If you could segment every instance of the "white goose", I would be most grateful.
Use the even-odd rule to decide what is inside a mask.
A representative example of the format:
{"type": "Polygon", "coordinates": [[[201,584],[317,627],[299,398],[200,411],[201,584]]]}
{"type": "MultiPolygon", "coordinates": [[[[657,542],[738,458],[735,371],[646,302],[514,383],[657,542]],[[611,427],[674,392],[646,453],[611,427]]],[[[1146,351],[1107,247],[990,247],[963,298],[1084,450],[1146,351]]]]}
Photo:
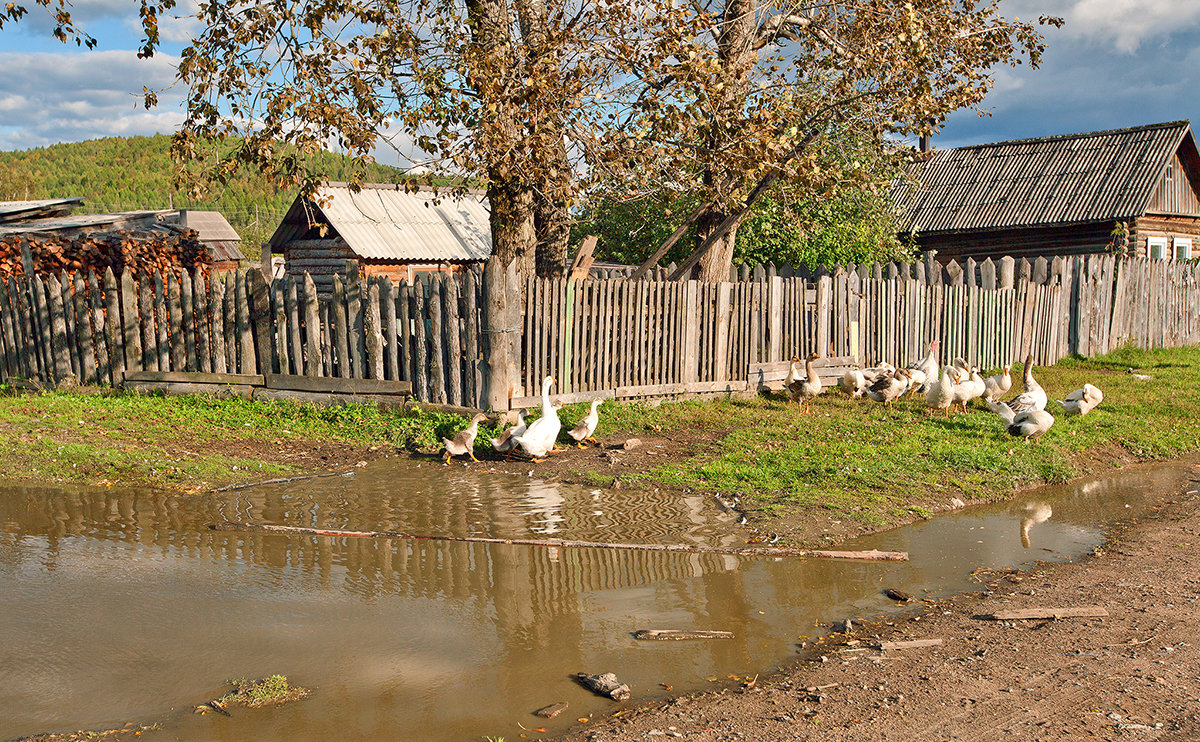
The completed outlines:
{"type": "Polygon", "coordinates": [[[514,436],[517,445],[535,461],[539,461],[543,459],[553,450],[555,442],[561,430],[561,423],[558,417],[555,406],[551,403],[549,391],[554,382],[553,376],[546,376],[542,384],[542,416],[529,425],[521,436],[514,436]]]}
{"type": "Polygon", "coordinates": [[[490,440],[495,451],[502,453],[510,453],[517,447],[516,438],[524,434],[527,428],[523,410],[518,410],[518,422],[511,427],[503,431],[498,438],[493,438],[490,440]]]}
{"type": "Polygon", "coordinates": [[[1032,357],[1027,355],[1024,366],[1024,383],[1025,391],[1007,402],[999,403],[1008,407],[1015,415],[1036,410],[1041,411],[1045,409],[1048,399],[1046,392],[1034,378],[1032,371],[1032,357]]]}
{"type": "Polygon", "coordinates": [[[986,401],[993,401],[998,400],[1011,389],[1012,382],[1011,373],[1011,365],[1005,365],[1003,368],[1003,373],[985,379],[985,384],[986,388],[985,395],[986,401]]]}
{"type": "Polygon", "coordinates": [[[1051,428],[1055,421],[1054,417],[1044,410],[1038,409],[1031,409],[1015,414],[1008,403],[989,401],[988,406],[1006,422],[1006,432],[1010,435],[1023,438],[1034,443],[1051,428]]]}
{"type": "Polygon", "coordinates": [[[577,442],[578,447],[583,448],[586,441],[596,442],[592,436],[598,426],[599,418],[597,408],[604,400],[593,400],[588,414],[572,429],[568,431],[569,436],[577,442]]]}
{"type": "Polygon", "coordinates": [[[1072,392],[1063,400],[1056,400],[1068,415],[1086,415],[1103,401],[1103,392],[1097,387],[1089,383],[1083,387],[1072,392]]]}

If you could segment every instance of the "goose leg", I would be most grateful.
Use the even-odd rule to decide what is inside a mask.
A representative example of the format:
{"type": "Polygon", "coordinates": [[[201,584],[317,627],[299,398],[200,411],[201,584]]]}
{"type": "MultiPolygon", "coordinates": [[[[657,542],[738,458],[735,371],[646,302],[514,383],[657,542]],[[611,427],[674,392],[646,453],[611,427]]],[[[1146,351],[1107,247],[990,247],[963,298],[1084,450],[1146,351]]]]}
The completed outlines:
{"type": "Polygon", "coordinates": [[[449,462],[451,458],[452,454],[447,450],[444,455],[443,458],[443,463],[448,465],[449,462]]]}
{"type": "Polygon", "coordinates": [[[472,450],[471,452],[468,452],[471,459],[477,463],[479,463],[479,459],[476,458],[472,450]]]}

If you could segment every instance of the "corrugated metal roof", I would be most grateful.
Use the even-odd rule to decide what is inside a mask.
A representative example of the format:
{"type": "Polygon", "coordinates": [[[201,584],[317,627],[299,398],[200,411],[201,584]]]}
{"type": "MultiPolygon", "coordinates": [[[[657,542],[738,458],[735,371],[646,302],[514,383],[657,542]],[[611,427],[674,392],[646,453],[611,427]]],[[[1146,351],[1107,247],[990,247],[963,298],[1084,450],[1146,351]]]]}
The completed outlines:
{"type": "MultiPolygon", "coordinates": [[[[324,219],[358,256],[371,259],[428,262],[485,260],[491,255],[491,238],[488,205],[485,198],[475,193],[457,199],[445,194],[438,195],[426,190],[410,193],[401,186],[386,184],[365,184],[360,192],[354,194],[346,184],[330,183],[322,186],[318,193],[318,201],[324,201],[322,205],[310,204],[314,219],[324,219]]],[[[269,242],[273,250],[281,251],[285,243],[304,234],[310,226],[304,203],[298,197],[269,242]]]]}
{"type": "Polygon", "coordinates": [[[1166,167],[1185,140],[1195,150],[1189,122],[1181,121],[1124,129],[1002,142],[936,151],[911,174],[919,185],[897,184],[893,194],[907,232],[928,233],[1016,228],[1130,218],[1143,214],[1166,167]]]}

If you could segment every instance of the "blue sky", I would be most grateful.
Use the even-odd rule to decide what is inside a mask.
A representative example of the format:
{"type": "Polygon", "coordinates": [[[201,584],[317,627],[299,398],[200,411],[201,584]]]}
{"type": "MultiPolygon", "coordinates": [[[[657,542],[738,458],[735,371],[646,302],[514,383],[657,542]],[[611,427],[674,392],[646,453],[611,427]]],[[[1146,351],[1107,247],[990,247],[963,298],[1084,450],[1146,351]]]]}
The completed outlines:
{"type": "MultiPolygon", "coordinates": [[[[1062,30],[1047,29],[1047,51],[1042,68],[999,69],[996,87],[983,106],[991,115],[982,118],[971,112],[958,112],[934,139],[935,146],[945,147],[1006,139],[1113,128],[1180,119],[1200,120],[1200,4],[1198,0],[1001,0],[1004,15],[1031,18],[1044,13],[1064,16],[1068,22],[1062,30]]],[[[96,51],[77,50],[51,40],[49,19],[36,8],[25,20],[0,32],[0,151],[107,136],[171,132],[181,119],[181,91],[166,90],[157,109],[143,111],[137,98],[144,85],[159,89],[171,84],[175,57],[193,27],[190,20],[163,19],[164,52],[151,61],[136,60],[137,33],[134,0],[76,0],[73,13],[101,43],[96,51]]],[[[192,0],[181,0],[177,15],[192,7],[192,0]]]]}

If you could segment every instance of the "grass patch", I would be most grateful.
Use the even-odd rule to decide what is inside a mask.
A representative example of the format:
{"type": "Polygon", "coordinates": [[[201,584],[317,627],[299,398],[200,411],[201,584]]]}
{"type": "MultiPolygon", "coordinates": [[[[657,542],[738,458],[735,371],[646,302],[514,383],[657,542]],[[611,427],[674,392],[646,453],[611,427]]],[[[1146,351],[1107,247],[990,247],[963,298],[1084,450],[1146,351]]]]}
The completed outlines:
{"type": "MultiPolygon", "coordinates": [[[[466,426],[466,421],[455,415],[424,411],[402,413],[382,410],[372,405],[321,407],[293,403],[150,395],[120,392],[89,393],[52,391],[38,394],[0,396],[0,477],[54,482],[119,483],[197,489],[211,485],[271,478],[354,462],[369,450],[437,451],[443,438],[466,426]]],[[[480,444],[489,446],[484,433],[481,429],[480,444]]]]}
{"type": "Polygon", "coordinates": [[[1038,445],[1029,445],[1006,435],[998,417],[981,407],[948,420],[926,416],[923,400],[903,400],[890,409],[866,400],[853,400],[832,389],[812,403],[813,415],[802,415],[784,405],[782,398],[612,406],[602,420],[600,433],[664,434],[674,437],[728,430],[693,458],[661,465],[625,478],[742,496],[744,505],[774,515],[817,510],[872,526],[897,518],[926,517],[954,497],[970,500],[994,499],[1026,485],[1067,481],[1089,469],[1131,459],[1157,459],[1200,450],[1200,348],[1142,351],[1128,347],[1094,360],[1068,359],[1053,367],[1037,368],[1035,374],[1054,400],[1091,381],[1105,392],[1105,403],[1086,417],[1067,417],[1051,402],[1057,423],[1038,445]],[[1126,372],[1131,366],[1153,376],[1153,381],[1138,381],[1126,372]]]}
{"type": "Polygon", "coordinates": [[[276,674],[256,681],[241,679],[230,682],[235,689],[216,700],[221,704],[227,706],[240,706],[255,708],[278,705],[302,700],[312,693],[309,689],[290,684],[286,676],[276,674]]]}

